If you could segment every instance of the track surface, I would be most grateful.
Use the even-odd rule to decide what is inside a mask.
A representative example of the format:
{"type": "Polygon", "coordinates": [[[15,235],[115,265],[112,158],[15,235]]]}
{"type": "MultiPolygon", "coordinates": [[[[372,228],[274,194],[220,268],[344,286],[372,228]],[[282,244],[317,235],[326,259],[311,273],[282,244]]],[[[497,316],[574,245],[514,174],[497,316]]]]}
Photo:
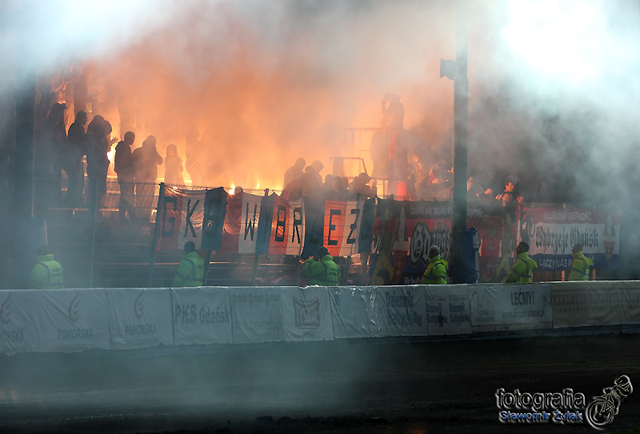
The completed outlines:
{"type": "Polygon", "coordinates": [[[598,432],[585,425],[504,425],[498,422],[495,393],[500,386],[508,392],[561,392],[565,387],[584,393],[589,401],[623,373],[637,383],[637,391],[623,402],[610,432],[625,432],[640,427],[640,335],[600,335],[577,337],[550,337],[442,342],[341,341],[337,342],[227,346],[70,354],[24,354],[0,357],[0,432],[79,432],[284,433],[552,433],[598,432]]]}

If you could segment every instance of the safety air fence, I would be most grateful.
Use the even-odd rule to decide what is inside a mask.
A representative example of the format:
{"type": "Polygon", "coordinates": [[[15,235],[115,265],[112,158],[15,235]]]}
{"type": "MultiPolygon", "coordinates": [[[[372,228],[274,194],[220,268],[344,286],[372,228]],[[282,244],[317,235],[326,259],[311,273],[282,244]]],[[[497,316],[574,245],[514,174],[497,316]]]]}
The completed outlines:
{"type": "Polygon", "coordinates": [[[591,326],[632,325],[640,323],[640,281],[589,281],[585,282],[556,282],[513,285],[498,284],[343,287],[229,287],[106,289],[10,290],[0,291],[0,352],[9,355],[26,352],[74,352],[95,349],[134,349],[165,346],[317,341],[366,338],[472,335],[495,332],[546,330],[591,326]]]}

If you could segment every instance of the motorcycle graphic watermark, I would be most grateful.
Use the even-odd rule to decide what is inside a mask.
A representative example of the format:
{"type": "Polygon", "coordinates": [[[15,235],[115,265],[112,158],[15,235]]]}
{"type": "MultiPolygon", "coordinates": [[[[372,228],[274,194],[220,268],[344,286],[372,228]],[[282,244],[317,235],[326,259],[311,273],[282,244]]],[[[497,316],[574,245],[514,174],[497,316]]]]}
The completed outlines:
{"type": "Polygon", "coordinates": [[[503,423],[525,423],[582,424],[587,423],[592,427],[599,430],[603,429],[612,423],[619,410],[622,400],[633,392],[631,381],[628,376],[622,375],[615,379],[613,387],[607,387],[603,389],[603,395],[594,397],[588,404],[585,395],[567,387],[560,392],[533,393],[521,392],[517,388],[512,392],[506,392],[504,388],[498,388],[495,395],[499,421],[503,423]]]}
{"type": "Polygon", "coordinates": [[[602,429],[611,424],[619,411],[622,400],[633,392],[633,387],[630,378],[624,374],[615,379],[613,387],[607,387],[603,389],[603,395],[594,397],[592,401],[586,406],[585,414],[587,421],[593,428],[602,429]]]}

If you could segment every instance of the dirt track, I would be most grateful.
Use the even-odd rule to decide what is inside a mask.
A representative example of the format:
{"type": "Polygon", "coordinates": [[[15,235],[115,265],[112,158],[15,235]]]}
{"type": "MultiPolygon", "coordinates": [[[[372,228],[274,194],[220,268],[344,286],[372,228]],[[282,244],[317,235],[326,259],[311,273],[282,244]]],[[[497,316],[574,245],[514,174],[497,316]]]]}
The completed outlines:
{"type": "MultiPolygon", "coordinates": [[[[606,335],[582,337],[552,337],[445,342],[349,341],[306,344],[271,344],[71,354],[23,354],[10,357],[0,355],[0,429],[9,432],[117,432],[284,433],[394,433],[597,432],[586,425],[561,425],[550,423],[536,425],[500,424],[495,394],[500,386],[508,392],[518,389],[522,392],[560,392],[566,387],[585,394],[588,402],[619,375],[626,374],[640,386],[640,335],[606,335]]],[[[639,389],[623,402],[611,428],[617,433],[640,427],[640,393],[639,389]]]]}

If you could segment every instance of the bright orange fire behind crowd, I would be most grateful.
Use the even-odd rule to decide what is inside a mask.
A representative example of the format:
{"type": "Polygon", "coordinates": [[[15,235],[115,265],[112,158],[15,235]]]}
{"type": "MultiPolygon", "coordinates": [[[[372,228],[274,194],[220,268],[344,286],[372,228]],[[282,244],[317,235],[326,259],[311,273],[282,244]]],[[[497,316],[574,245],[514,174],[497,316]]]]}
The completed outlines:
{"type": "MultiPolygon", "coordinates": [[[[192,182],[186,166],[185,144],[188,130],[197,128],[201,151],[200,158],[206,174],[203,184],[212,187],[242,186],[247,191],[263,189],[282,190],[284,171],[301,156],[308,164],[319,159],[324,165],[323,176],[332,172],[333,156],[362,157],[370,174],[372,168],[369,153],[371,133],[345,134],[346,127],[378,127],[381,119],[380,98],[389,91],[400,95],[405,108],[405,128],[419,127],[420,141],[411,146],[439,147],[449,139],[452,122],[452,83],[439,77],[439,59],[453,48],[452,41],[437,37],[443,49],[434,49],[430,43],[406,40],[407,47],[395,49],[394,41],[380,38],[381,51],[358,51],[359,59],[341,59],[337,52],[341,38],[337,35],[326,41],[311,40],[309,34],[301,38],[286,38],[273,45],[265,44],[261,35],[223,6],[218,6],[216,12],[227,25],[222,36],[210,29],[198,19],[196,11],[176,19],[168,28],[163,27],[123,50],[103,58],[92,58],[75,65],[87,81],[92,97],[92,113],[104,116],[113,126],[112,136],[120,138],[130,129],[136,134],[135,149],[151,134],[157,138],[159,153],[164,156],[167,145],[174,143],[183,162],[185,182],[192,182]],[[322,43],[335,44],[336,58],[323,59],[326,53],[322,43]],[[419,61],[406,55],[410,49],[420,54],[419,61]],[[399,53],[392,55],[391,46],[399,53]]],[[[402,20],[381,13],[381,20],[402,20]]],[[[434,19],[434,27],[444,26],[434,19]]],[[[366,41],[368,46],[375,42],[374,38],[366,41]]],[[[160,166],[159,177],[165,174],[160,166]]]]}

